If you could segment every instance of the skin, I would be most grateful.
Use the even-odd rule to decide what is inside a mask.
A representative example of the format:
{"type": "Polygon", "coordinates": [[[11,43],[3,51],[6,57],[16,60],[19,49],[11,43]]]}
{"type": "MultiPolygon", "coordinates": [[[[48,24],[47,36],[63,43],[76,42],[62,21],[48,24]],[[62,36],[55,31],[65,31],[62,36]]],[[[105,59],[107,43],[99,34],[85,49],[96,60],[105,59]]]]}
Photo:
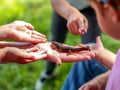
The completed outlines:
{"type": "Polygon", "coordinates": [[[106,82],[108,79],[108,77],[110,73],[110,71],[107,72],[102,74],[96,77],[90,81],[86,83],[77,90],[105,90],[106,82]],[[105,84],[104,85],[104,83],[105,83],[105,84]]]}
{"type": "MultiPolygon", "coordinates": [[[[29,44],[32,43],[41,43],[46,42],[47,39],[46,39],[45,35],[42,34],[36,31],[34,31],[34,27],[29,23],[22,21],[15,21],[12,23],[1,26],[0,27],[0,40],[3,40],[10,39],[22,42],[28,42],[29,44]]],[[[4,43],[0,45],[1,48],[0,49],[1,54],[0,55],[0,62],[3,63],[15,63],[24,64],[36,61],[37,60],[39,60],[45,58],[47,55],[45,50],[41,49],[37,50],[39,53],[39,58],[34,51],[36,47],[32,47],[34,48],[30,50],[32,51],[27,50],[30,48],[22,48],[21,45],[18,44],[19,47],[13,46],[12,44],[12,48],[9,44],[7,47],[6,43],[0,42],[0,43],[4,43]]],[[[28,45],[26,45],[24,46],[28,47],[28,45]]]]}
{"type": "Polygon", "coordinates": [[[26,49],[21,49],[14,47],[6,47],[1,49],[0,48],[0,52],[2,52],[0,57],[0,61],[2,64],[11,63],[25,64],[37,61],[38,60],[45,58],[47,55],[46,56],[45,52],[42,51],[42,49],[39,53],[39,58],[34,55],[33,53],[31,54],[32,53],[25,50],[26,49]]]}
{"type": "MultiPolygon", "coordinates": [[[[95,56],[95,54],[91,51],[88,50],[84,51],[85,50],[76,53],[74,52],[71,54],[68,53],[70,52],[58,52],[55,50],[51,48],[51,46],[52,42],[48,42],[41,44],[42,43],[37,44],[37,47],[40,47],[41,49],[41,47],[45,50],[47,51],[47,57],[46,58],[51,61],[54,62],[56,62],[57,65],[61,65],[63,61],[64,62],[76,62],[80,61],[89,60],[95,56]]],[[[75,47],[82,47],[78,45],[78,46],[75,47]]]]}
{"type": "Polygon", "coordinates": [[[1,26],[0,27],[0,40],[12,39],[13,40],[24,42],[36,43],[45,42],[47,41],[46,36],[34,30],[34,27],[29,23],[22,21],[15,21],[12,23],[1,26]]]}
{"type": "Polygon", "coordinates": [[[58,13],[67,20],[67,27],[70,32],[77,35],[82,35],[86,33],[88,28],[88,22],[85,16],[81,13],[75,8],[70,5],[69,4],[66,0],[51,0],[51,3],[54,9],[58,13]]]}
{"type": "MultiPolygon", "coordinates": [[[[95,11],[96,11],[97,17],[98,22],[101,28],[101,30],[110,36],[115,39],[120,40],[120,25],[119,27],[120,23],[120,11],[115,8],[111,5],[109,3],[107,4],[102,5],[101,3],[96,0],[88,0],[95,11]]],[[[85,84],[81,87],[80,86],[79,90],[93,90],[93,87],[96,90],[104,90],[105,88],[106,83],[109,75],[110,75],[110,71],[109,71],[104,74],[98,76],[92,80],[85,84]]],[[[97,51],[94,51],[96,55],[97,60],[98,60],[105,65],[106,65],[110,70],[115,62],[116,55],[113,53],[109,51],[104,49],[101,49],[97,51]],[[102,54],[106,54],[106,56],[104,55],[102,54]]],[[[112,2],[111,1],[115,3],[120,6],[120,1],[118,0],[108,0],[108,2],[112,2]]],[[[98,45],[100,45],[99,43],[98,45]]]]}
{"type": "MultiPolygon", "coordinates": [[[[99,25],[101,28],[103,32],[104,32],[113,38],[118,39],[116,40],[120,40],[120,34],[119,36],[120,32],[120,26],[119,28],[120,22],[120,11],[116,10],[116,8],[115,8],[111,5],[110,4],[106,4],[102,5],[101,3],[97,2],[97,0],[87,0],[89,1],[91,5],[94,9],[96,12],[97,18],[99,25]]],[[[120,4],[119,0],[115,0],[117,4],[119,4],[120,6],[120,4]]]]}
{"type": "Polygon", "coordinates": [[[116,56],[117,55],[112,52],[104,48],[104,47],[99,36],[98,38],[97,36],[96,41],[96,45],[95,43],[92,47],[92,51],[96,54],[95,55],[96,60],[98,60],[103,64],[110,69],[111,69],[114,63],[115,63],[116,56]]]}
{"type": "MultiPolygon", "coordinates": [[[[1,59],[2,63],[14,62],[18,63],[22,63],[22,64],[24,63],[33,62],[37,60],[44,59],[42,58],[46,59],[45,58],[52,62],[54,62],[58,65],[61,65],[63,61],[64,62],[76,62],[85,60],[89,60],[93,57],[95,56],[93,52],[88,50],[86,51],[80,51],[76,53],[74,52],[71,54],[67,54],[70,52],[58,52],[55,50],[51,48],[51,46],[52,42],[41,43],[35,44],[26,43],[16,42],[0,42],[0,46],[2,46],[2,51],[3,55],[1,55],[1,59]],[[15,56],[17,58],[14,58],[15,56]],[[11,54],[6,54],[9,53],[11,54]],[[26,55],[26,60],[25,58],[26,55]],[[11,58],[6,58],[9,57],[11,58]],[[29,55],[29,59],[28,57],[29,55]],[[8,55],[10,56],[7,56],[8,55]],[[14,57],[13,56],[14,54],[14,57]],[[19,60],[20,59],[22,60],[19,60]]],[[[77,47],[78,48],[82,46],[79,45],[75,47],[77,47]]]]}

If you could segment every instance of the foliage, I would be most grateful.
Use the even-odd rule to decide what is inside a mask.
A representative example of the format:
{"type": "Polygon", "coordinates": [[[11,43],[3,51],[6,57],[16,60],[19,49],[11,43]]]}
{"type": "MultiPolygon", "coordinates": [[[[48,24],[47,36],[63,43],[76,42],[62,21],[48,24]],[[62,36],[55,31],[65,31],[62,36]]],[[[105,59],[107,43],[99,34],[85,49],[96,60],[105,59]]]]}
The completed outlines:
{"type": "MultiPolygon", "coordinates": [[[[35,29],[40,32],[46,35],[49,40],[50,27],[51,21],[51,17],[52,9],[49,0],[1,0],[0,7],[0,12],[1,16],[0,21],[0,25],[10,23],[16,20],[23,20],[29,22],[34,25],[35,29]]],[[[39,76],[40,71],[44,69],[44,62],[46,61],[39,61],[25,65],[12,64],[0,65],[0,90],[33,90],[34,88],[35,83],[39,76]]],[[[49,82],[45,85],[44,90],[60,90],[60,88],[63,83],[70,68],[72,64],[73,63],[68,64],[64,63],[64,64],[56,69],[55,76],[50,80],[50,84],[49,82]]],[[[103,33],[102,38],[103,42],[105,47],[113,51],[114,52],[116,52],[120,45],[120,43],[119,42],[112,39],[104,34],[103,33]]],[[[79,36],[71,35],[73,34],[68,33],[66,41],[67,44],[75,45],[81,42],[79,36]],[[72,39],[72,40],[70,39],[71,37],[72,39]]]]}

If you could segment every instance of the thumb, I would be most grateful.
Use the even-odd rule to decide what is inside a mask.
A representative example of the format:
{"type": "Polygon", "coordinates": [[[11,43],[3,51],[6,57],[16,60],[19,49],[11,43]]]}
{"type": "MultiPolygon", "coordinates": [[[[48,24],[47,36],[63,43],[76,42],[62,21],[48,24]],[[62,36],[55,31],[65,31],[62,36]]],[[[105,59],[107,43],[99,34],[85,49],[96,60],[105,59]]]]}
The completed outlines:
{"type": "Polygon", "coordinates": [[[58,65],[60,66],[62,63],[61,59],[56,55],[49,53],[48,52],[48,57],[47,57],[50,61],[54,62],[58,65]]]}

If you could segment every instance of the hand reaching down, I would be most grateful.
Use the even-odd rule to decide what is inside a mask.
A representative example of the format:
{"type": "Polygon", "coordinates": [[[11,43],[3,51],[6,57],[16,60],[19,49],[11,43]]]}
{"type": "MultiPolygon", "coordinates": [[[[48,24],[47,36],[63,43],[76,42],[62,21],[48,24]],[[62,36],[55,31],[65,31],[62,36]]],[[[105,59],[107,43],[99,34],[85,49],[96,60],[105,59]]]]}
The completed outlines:
{"type": "Polygon", "coordinates": [[[70,15],[69,16],[67,19],[67,26],[69,31],[74,34],[81,35],[85,34],[87,32],[88,26],[88,22],[84,15],[81,14],[81,13],[76,10],[75,11],[77,12],[75,12],[70,15]]]}

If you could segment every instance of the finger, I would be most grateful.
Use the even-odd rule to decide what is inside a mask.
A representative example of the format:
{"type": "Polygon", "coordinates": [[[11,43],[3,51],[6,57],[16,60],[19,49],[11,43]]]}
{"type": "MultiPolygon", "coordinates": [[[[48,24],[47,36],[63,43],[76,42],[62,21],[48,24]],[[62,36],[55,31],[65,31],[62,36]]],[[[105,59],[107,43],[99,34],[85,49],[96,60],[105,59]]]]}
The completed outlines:
{"type": "Polygon", "coordinates": [[[38,36],[46,38],[46,36],[45,35],[40,33],[36,31],[32,31],[32,34],[34,34],[38,36]]]}
{"type": "Polygon", "coordinates": [[[25,52],[23,53],[22,53],[18,56],[21,56],[23,58],[35,60],[35,57],[34,56],[29,54],[30,53],[25,52]]]}
{"type": "Polygon", "coordinates": [[[75,19],[73,19],[71,23],[72,28],[73,26],[73,31],[71,31],[75,33],[73,34],[77,34],[76,24],[75,23],[75,19]]]}
{"type": "MultiPolygon", "coordinates": [[[[12,52],[17,52],[13,54],[17,54],[15,55],[18,56],[22,58],[30,59],[34,59],[34,56],[31,55],[24,50],[16,48],[15,49],[14,47],[12,51],[10,50],[8,51],[12,52]]],[[[11,48],[11,49],[12,49],[13,48],[11,48]]]]}
{"type": "Polygon", "coordinates": [[[43,50],[38,49],[40,50],[30,52],[28,53],[36,57],[38,57],[40,55],[46,53],[48,51],[41,49],[43,50]],[[38,55],[38,56],[37,56],[37,55],[38,55]]]}
{"type": "Polygon", "coordinates": [[[26,38],[22,40],[22,41],[34,43],[43,43],[47,41],[45,38],[39,39],[32,38],[30,37],[31,38],[26,38]]]}
{"type": "Polygon", "coordinates": [[[79,54],[87,56],[95,57],[95,53],[94,53],[91,51],[81,51],[77,54],[79,54]]]}
{"type": "Polygon", "coordinates": [[[81,31],[79,24],[79,19],[76,23],[77,34],[79,35],[83,35],[85,32],[85,30],[83,28],[81,31]]]}
{"type": "Polygon", "coordinates": [[[74,31],[71,21],[67,23],[67,27],[70,33],[71,32],[73,34],[74,34],[73,29],[74,31]]]}
{"type": "Polygon", "coordinates": [[[12,23],[14,23],[19,25],[20,27],[20,25],[23,26],[27,27],[29,30],[34,30],[34,28],[31,24],[24,21],[21,21],[17,20],[12,23]]]}
{"type": "Polygon", "coordinates": [[[96,44],[97,42],[100,46],[104,46],[103,45],[101,41],[100,37],[99,35],[96,39],[96,44]]]}
{"type": "Polygon", "coordinates": [[[74,33],[77,34],[79,34],[78,27],[76,22],[73,22],[74,33]]]}
{"type": "Polygon", "coordinates": [[[88,20],[86,18],[84,21],[84,26],[85,24],[84,28],[85,26],[85,33],[87,33],[88,25],[88,20]]]}
{"type": "MultiPolygon", "coordinates": [[[[37,60],[25,59],[21,60],[19,62],[20,64],[25,64],[37,61],[37,60]]],[[[17,63],[18,63],[18,62],[17,62],[17,63]]]]}
{"type": "Polygon", "coordinates": [[[77,33],[80,35],[82,35],[86,33],[84,22],[85,22],[85,19],[83,19],[82,23],[80,20],[78,20],[76,21],[77,29],[77,33]],[[81,24],[79,23],[81,22],[81,24]]]}
{"type": "Polygon", "coordinates": [[[34,26],[31,26],[33,25],[29,23],[25,23],[25,27],[30,30],[34,30],[34,26]]]}
{"type": "Polygon", "coordinates": [[[37,55],[33,54],[34,57],[34,60],[38,60],[45,59],[47,56],[47,54],[45,53],[41,54],[35,54],[37,55]]]}
{"type": "Polygon", "coordinates": [[[48,54],[48,59],[53,62],[54,62],[58,65],[60,66],[62,63],[61,59],[57,56],[53,54],[49,53],[48,54]]]}
{"type": "Polygon", "coordinates": [[[34,52],[38,50],[40,48],[37,47],[33,47],[35,48],[26,49],[26,52],[30,53],[28,52],[34,52]]]}
{"type": "Polygon", "coordinates": [[[69,32],[71,32],[72,28],[69,22],[69,25],[67,22],[67,27],[69,32]]]}
{"type": "Polygon", "coordinates": [[[90,57],[81,55],[71,55],[67,56],[69,55],[64,55],[63,57],[63,54],[61,58],[63,62],[75,62],[87,60],[90,60],[90,57]]]}
{"type": "Polygon", "coordinates": [[[31,37],[31,38],[40,39],[45,39],[47,38],[43,37],[32,34],[31,37]]]}
{"type": "Polygon", "coordinates": [[[47,57],[47,54],[40,54],[42,55],[38,55],[40,56],[35,59],[39,60],[44,59],[47,57]]]}

